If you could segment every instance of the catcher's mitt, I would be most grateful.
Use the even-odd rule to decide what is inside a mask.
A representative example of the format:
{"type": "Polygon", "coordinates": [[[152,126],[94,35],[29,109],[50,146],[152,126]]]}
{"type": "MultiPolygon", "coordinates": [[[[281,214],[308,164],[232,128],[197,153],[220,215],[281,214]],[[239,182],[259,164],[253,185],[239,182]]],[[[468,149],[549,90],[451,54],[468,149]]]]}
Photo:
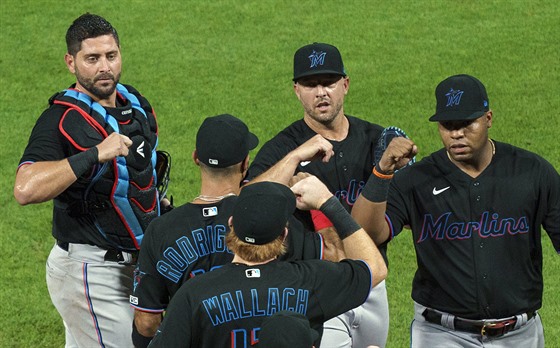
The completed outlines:
{"type": "MultiPolygon", "coordinates": [[[[403,137],[408,138],[405,132],[401,129],[397,127],[393,126],[389,126],[384,129],[381,134],[377,144],[374,150],[374,155],[375,163],[379,163],[381,159],[383,154],[387,148],[392,139],[396,137],[403,137]]],[[[415,157],[414,157],[408,162],[407,166],[412,164],[415,163],[415,157]]]]}
{"type": "Polygon", "coordinates": [[[166,197],[168,186],[170,180],[171,162],[171,155],[165,151],[157,150],[156,153],[156,168],[155,166],[157,180],[156,187],[159,193],[160,200],[166,197]]]}

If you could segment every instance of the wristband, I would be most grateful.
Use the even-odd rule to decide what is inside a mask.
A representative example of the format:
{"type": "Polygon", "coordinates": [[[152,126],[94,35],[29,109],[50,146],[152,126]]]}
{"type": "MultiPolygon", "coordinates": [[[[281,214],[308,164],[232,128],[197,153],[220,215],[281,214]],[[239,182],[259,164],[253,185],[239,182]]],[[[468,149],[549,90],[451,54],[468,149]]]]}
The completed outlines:
{"type": "Polygon", "coordinates": [[[98,163],[98,149],[94,146],[87,150],[79,153],[75,155],[68,157],[68,162],[72,170],[76,176],[78,178],[88,171],[94,164],[98,163]]]}
{"type": "Polygon", "coordinates": [[[341,240],[342,240],[349,236],[355,232],[361,229],[360,225],[357,223],[334,196],[332,196],[320,207],[320,211],[326,215],[332,222],[341,240]]]}
{"type": "Polygon", "coordinates": [[[390,183],[393,175],[382,174],[374,167],[373,171],[365,185],[362,187],[361,195],[368,200],[372,202],[378,202],[376,203],[384,202],[387,200],[390,183]]]}
{"type": "Polygon", "coordinates": [[[315,230],[315,231],[319,231],[326,228],[334,226],[333,225],[333,223],[319,210],[312,210],[310,211],[315,230]]]}
{"type": "Polygon", "coordinates": [[[138,348],[144,348],[148,347],[148,346],[153,338],[154,337],[150,337],[144,336],[138,332],[137,328],[134,321],[133,322],[132,337],[132,341],[135,347],[138,348]]]}

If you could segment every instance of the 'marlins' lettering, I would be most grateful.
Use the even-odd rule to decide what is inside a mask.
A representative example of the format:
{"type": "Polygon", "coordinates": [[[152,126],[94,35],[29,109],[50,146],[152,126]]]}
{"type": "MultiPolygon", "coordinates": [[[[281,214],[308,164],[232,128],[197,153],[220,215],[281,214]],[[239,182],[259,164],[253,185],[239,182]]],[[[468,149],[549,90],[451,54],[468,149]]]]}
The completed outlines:
{"type": "Polygon", "coordinates": [[[490,216],[490,212],[484,212],[479,221],[461,222],[449,222],[449,217],[453,214],[451,212],[440,215],[434,222],[434,217],[430,214],[425,214],[423,224],[422,231],[417,243],[421,243],[428,238],[439,240],[447,239],[450,240],[471,238],[473,232],[478,233],[480,237],[484,238],[493,237],[501,237],[507,234],[512,235],[529,232],[529,226],[527,217],[523,216],[518,218],[499,218],[499,214],[495,213],[490,216]]]}
{"type": "Polygon", "coordinates": [[[303,289],[286,288],[282,289],[276,288],[269,288],[266,294],[259,293],[257,289],[252,289],[244,296],[243,291],[238,290],[234,293],[228,292],[208,298],[202,301],[204,307],[213,325],[216,326],[227,322],[245,318],[263,316],[270,316],[276,312],[286,310],[297,312],[305,315],[307,311],[309,296],[309,290],[303,289]],[[264,301],[258,301],[265,295],[264,301]]]}

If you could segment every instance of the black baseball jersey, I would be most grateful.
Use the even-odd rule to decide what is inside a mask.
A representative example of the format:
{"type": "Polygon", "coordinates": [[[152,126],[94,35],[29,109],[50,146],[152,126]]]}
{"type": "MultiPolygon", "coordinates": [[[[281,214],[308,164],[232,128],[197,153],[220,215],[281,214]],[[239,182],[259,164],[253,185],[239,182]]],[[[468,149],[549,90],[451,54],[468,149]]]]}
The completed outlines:
{"type": "MultiPolygon", "coordinates": [[[[116,120],[121,134],[127,135],[133,142],[126,160],[131,186],[134,178],[141,177],[141,182],[133,182],[143,188],[136,196],[135,204],[129,204],[134,211],[142,228],[158,215],[157,195],[154,182],[150,182],[153,169],[150,159],[151,153],[157,145],[157,123],[151,105],[137,90],[128,85],[121,85],[139,101],[138,107],[118,91],[117,96],[117,108],[106,107],[100,108],[116,120]]],[[[107,123],[99,119],[99,112],[88,115],[89,119],[81,115],[86,111],[60,104],[57,98],[64,93],[56,93],[50,100],[51,105],[42,114],[37,121],[30,136],[28,144],[20,161],[20,165],[42,161],[58,161],[76,154],[103,141],[102,130],[94,128],[93,123],[98,122],[104,127],[109,127],[107,123]]],[[[90,214],[77,214],[71,208],[75,203],[84,202],[85,192],[98,194],[97,187],[102,187],[101,191],[109,193],[113,184],[114,175],[113,162],[108,162],[104,165],[95,165],[92,171],[83,175],[67,189],[53,200],[53,225],[52,234],[58,241],[82,244],[89,244],[108,249],[126,245],[125,249],[137,250],[130,240],[130,235],[123,225],[112,225],[115,231],[100,231],[90,214]],[[123,235],[123,244],[107,238],[107,234],[123,235]],[[100,178],[97,182],[97,186],[90,186],[95,172],[98,168],[100,178]]],[[[95,210],[99,212],[110,211],[115,214],[107,197],[103,196],[103,204],[109,206],[95,210]]],[[[138,244],[142,236],[137,235],[138,244]]],[[[126,197],[130,197],[131,188],[126,197]]]]}
{"type": "Polygon", "coordinates": [[[412,298],[420,304],[462,317],[474,319],[502,318],[540,309],[543,287],[542,268],[541,225],[547,231],[556,250],[560,252],[560,177],[551,164],[539,156],[508,144],[495,142],[496,150],[490,165],[475,179],[463,172],[448,159],[445,149],[436,152],[419,162],[396,173],[391,184],[386,213],[393,236],[398,234],[406,224],[410,226],[416,251],[418,268],[413,281],[412,298]]]}
{"type": "Polygon", "coordinates": [[[316,260],[290,262],[274,261],[262,265],[250,266],[230,263],[214,271],[193,279],[183,286],[172,300],[163,322],[149,347],[195,347],[200,348],[231,347],[248,347],[257,344],[262,320],[278,311],[289,310],[306,315],[310,321],[311,327],[322,333],[323,322],[360,305],[366,300],[371,288],[371,274],[366,263],[361,261],[345,260],[338,263],[316,260]]]}
{"type": "MultiPolygon", "coordinates": [[[[382,127],[352,116],[346,115],[349,122],[349,130],[346,139],[339,141],[330,141],[333,146],[334,155],[328,163],[317,161],[300,163],[295,172],[308,172],[318,177],[340,201],[347,211],[351,210],[363,187],[372,172],[375,162],[374,151],[379,138],[383,130],[382,127]]],[[[291,151],[295,149],[317,134],[301,118],[286,128],[262,146],[251,164],[246,179],[250,181],[271,167],[283,158],[291,151]]],[[[309,228],[314,228],[308,213],[298,211],[297,217],[309,228]]],[[[379,248],[386,261],[386,245],[379,248]]]]}
{"type": "MultiPolygon", "coordinates": [[[[213,270],[232,261],[233,255],[225,243],[225,235],[229,231],[228,220],[231,215],[237,196],[230,196],[216,203],[200,204],[188,203],[176,208],[154,220],[147,229],[139,256],[134,276],[134,289],[130,301],[132,306],[139,310],[156,313],[164,312],[170,300],[183,283],[196,276],[213,270]]],[[[320,234],[304,230],[303,225],[293,217],[289,222],[288,253],[281,258],[290,260],[313,259],[321,259],[323,255],[323,242],[320,234]]]]}

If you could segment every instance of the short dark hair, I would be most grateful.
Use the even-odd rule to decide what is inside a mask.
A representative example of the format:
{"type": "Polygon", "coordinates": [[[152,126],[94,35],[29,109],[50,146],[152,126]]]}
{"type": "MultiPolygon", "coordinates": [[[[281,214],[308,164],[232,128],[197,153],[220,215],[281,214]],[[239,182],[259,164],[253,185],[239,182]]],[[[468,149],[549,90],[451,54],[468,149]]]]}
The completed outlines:
{"type": "Polygon", "coordinates": [[[118,34],[116,30],[107,20],[100,16],[89,13],[85,13],[76,19],[74,21],[68,29],[66,35],[67,52],[74,56],[81,50],[81,42],[86,39],[98,37],[104,35],[112,35],[114,38],[118,46],[120,46],[118,34]]]}

